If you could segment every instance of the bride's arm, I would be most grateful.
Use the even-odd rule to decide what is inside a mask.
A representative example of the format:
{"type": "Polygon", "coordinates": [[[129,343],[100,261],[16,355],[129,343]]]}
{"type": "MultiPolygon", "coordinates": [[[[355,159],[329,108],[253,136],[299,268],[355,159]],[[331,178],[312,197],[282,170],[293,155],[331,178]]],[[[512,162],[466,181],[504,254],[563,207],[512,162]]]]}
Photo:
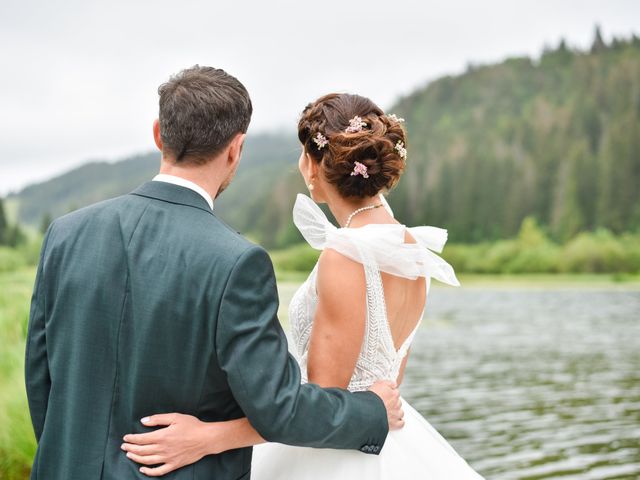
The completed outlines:
{"type": "Polygon", "coordinates": [[[353,261],[333,250],[327,249],[322,254],[319,259],[317,282],[318,304],[313,323],[308,355],[308,381],[324,387],[335,387],[346,388],[352,376],[361,348],[365,332],[366,318],[366,281],[362,264],[353,261]]]}
{"type": "Polygon", "coordinates": [[[165,427],[149,433],[125,435],[122,449],[127,452],[127,457],[136,462],[143,465],[140,469],[141,473],[150,476],[161,476],[184,466],[198,461],[206,455],[217,454],[229,450],[257,445],[266,442],[245,418],[222,422],[203,422],[190,415],[172,413],[148,416],[141,422],[148,427],[165,427]],[[153,468],[149,465],[160,465],[153,468]]]}
{"type": "Polygon", "coordinates": [[[398,376],[396,380],[397,385],[400,386],[402,383],[404,376],[406,366],[410,351],[410,347],[402,362],[400,367],[398,376]]]}
{"type": "MultiPolygon", "coordinates": [[[[320,257],[317,281],[318,305],[313,324],[308,357],[308,380],[321,386],[347,388],[354,371],[364,338],[366,321],[366,281],[363,266],[332,250],[327,248],[320,257]]],[[[401,364],[396,383],[398,387],[402,382],[409,354],[408,350],[401,364]]]]}

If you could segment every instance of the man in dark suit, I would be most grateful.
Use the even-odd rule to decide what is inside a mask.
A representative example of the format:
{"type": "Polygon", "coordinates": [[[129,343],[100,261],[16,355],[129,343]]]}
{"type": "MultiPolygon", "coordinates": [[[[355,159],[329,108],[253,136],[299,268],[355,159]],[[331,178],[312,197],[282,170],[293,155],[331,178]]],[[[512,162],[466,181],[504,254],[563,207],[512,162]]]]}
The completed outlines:
{"type": "MultiPolygon", "coordinates": [[[[119,450],[125,433],[151,431],[140,424],[140,418],[150,412],[184,412],[207,422],[246,417],[265,440],[297,445],[351,449],[377,454],[385,441],[390,422],[400,414],[397,390],[391,384],[378,383],[368,392],[355,393],[300,384],[300,370],[287,350],[287,343],[277,318],[278,299],[273,268],[267,253],[226,226],[212,211],[213,201],[228,185],[236,169],[252,110],[248,92],[238,80],[219,69],[197,66],[183,71],[160,87],[160,114],[153,133],[162,153],[161,175],[127,195],[88,207],[55,220],[45,236],[32,300],[26,356],[26,382],[30,411],[38,443],[31,478],[44,480],[143,479],[138,466],[119,450]]],[[[176,479],[249,479],[252,448],[242,448],[210,456],[168,475],[176,479]]]]}

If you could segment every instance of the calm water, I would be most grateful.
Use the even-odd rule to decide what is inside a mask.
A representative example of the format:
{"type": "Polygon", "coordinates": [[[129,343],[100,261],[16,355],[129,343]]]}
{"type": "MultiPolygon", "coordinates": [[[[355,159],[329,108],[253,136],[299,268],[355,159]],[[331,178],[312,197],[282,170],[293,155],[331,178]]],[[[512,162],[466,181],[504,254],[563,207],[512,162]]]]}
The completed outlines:
{"type": "MultiPolygon", "coordinates": [[[[477,471],[489,479],[640,479],[640,291],[577,289],[474,288],[435,288],[431,289],[426,318],[415,339],[402,390],[404,395],[477,471]]],[[[283,289],[284,303],[292,291],[290,287],[283,289]]]]}

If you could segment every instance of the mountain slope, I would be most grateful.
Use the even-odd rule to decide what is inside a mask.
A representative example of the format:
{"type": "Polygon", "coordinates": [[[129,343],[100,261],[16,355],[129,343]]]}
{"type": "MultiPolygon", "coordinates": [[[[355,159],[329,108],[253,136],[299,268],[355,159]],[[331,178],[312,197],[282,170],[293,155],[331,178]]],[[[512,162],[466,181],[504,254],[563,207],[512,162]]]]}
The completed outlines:
{"type": "MultiPolygon", "coordinates": [[[[156,174],[159,167],[159,152],[132,157],[115,163],[101,162],[91,162],[45,182],[32,185],[9,198],[10,203],[17,206],[17,215],[20,222],[31,225],[38,225],[44,215],[58,216],[92,203],[127,193],[156,174]]],[[[216,210],[224,218],[243,230],[249,225],[260,225],[264,207],[278,183],[278,177],[288,178],[289,173],[296,169],[299,147],[294,137],[283,134],[262,134],[247,137],[240,166],[231,188],[216,201],[216,210]]]]}
{"type": "MultiPolygon", "coordinates": [[[[409,138],[407,172],[389,199],[400,221],[407,224],[431,224],[449,229],[449,238],[455,242],[490,240],[515,236],[524,218],[533,215],[555,240],[567,240],[581,231],[606,228],[615,232],[640,230],[640,38],[613,41],[609,46],[597,40],[589,53],[570,50],[562,42],[558,48],[544,52],[539,59],[513,58],[498,64],[471,68],[462,75],[441,78],[399,100],[389,111],[405,117],[409,138]]],[[[306,190],[295,165],[300,152],[292,127],[291,134],[249,135],[239,172],[231,187],[216,201],[216,211],[234,227],[270,247],[287,245],[301,240],[290,219],[295,194],[306,190]]],[[[157,171],[158,154],[148,154],[114,164],[90,164],[45,183],[28,187],[12,199],[18,202],[20,221],[37,224],[47,211],[56,216],[73,208],[129,191],[157,171]]]]}
{"type": "Polygon", "coordinates": [[[409,134],[409,173],[393,198],[398,214],[409,223],[427,223],[446,225],[456,240],[475,241],[515,235],[525,216],[535,216],[557,240],[570,238],[580,231],[603,227],[619,232],[640,227],[640,59],[640,40],[634,37],[631,41],[614,41],[609,47],[598,43],[588,53],[569,51],[563,43],[557,49],[545,52],[537,62],[527,58],[514,58],[500,64],[471,69],[462,76],[443,78],[400,100],[395,109],[405,118],[409,134]]]}

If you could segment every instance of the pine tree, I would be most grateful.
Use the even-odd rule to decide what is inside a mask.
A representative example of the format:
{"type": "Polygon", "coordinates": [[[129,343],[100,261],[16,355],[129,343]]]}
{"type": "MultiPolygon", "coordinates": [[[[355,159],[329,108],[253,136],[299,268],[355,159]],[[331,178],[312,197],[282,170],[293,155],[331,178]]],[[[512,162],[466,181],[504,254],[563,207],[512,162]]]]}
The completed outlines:
{"type": "Polygon", "coordinates": [[[565,40],[564,38],[561,38],[561,40],[558,46],[557,50],[561,52],[567,52],[569,51],[565,40]]]}
{"type": "Polygon", "coordinates": [[[598,53],[603,51],[606,49],[606,45],[602,37],[600,26],[596,25],[594,36],[594,40],[591,49],[591,53],[598,53]]]}
{"type": "Polygon", "coordinates": [[[51,212],[46,212],[43,216],[41,220],[40,228],[40,232],[44,235],[48,229],[52,221],[52,217],[50,213],[51,212]]]}
{"type": "Polygon", "coordinates": [[[13,248],[17,247],[23,244],[27,241],[26,235],[24,233],[20,228],[18,224],[14,224],[8,229],[6,243],[9,246],[13,248]]]}
{"type": "Polygon", "coordinates": [[[0,245],[5,245],[7,241],[8,235],[8,231],[9,227],[7,222],[4,208],[4,204],[2,198],[0,198],[0,245]]]}

